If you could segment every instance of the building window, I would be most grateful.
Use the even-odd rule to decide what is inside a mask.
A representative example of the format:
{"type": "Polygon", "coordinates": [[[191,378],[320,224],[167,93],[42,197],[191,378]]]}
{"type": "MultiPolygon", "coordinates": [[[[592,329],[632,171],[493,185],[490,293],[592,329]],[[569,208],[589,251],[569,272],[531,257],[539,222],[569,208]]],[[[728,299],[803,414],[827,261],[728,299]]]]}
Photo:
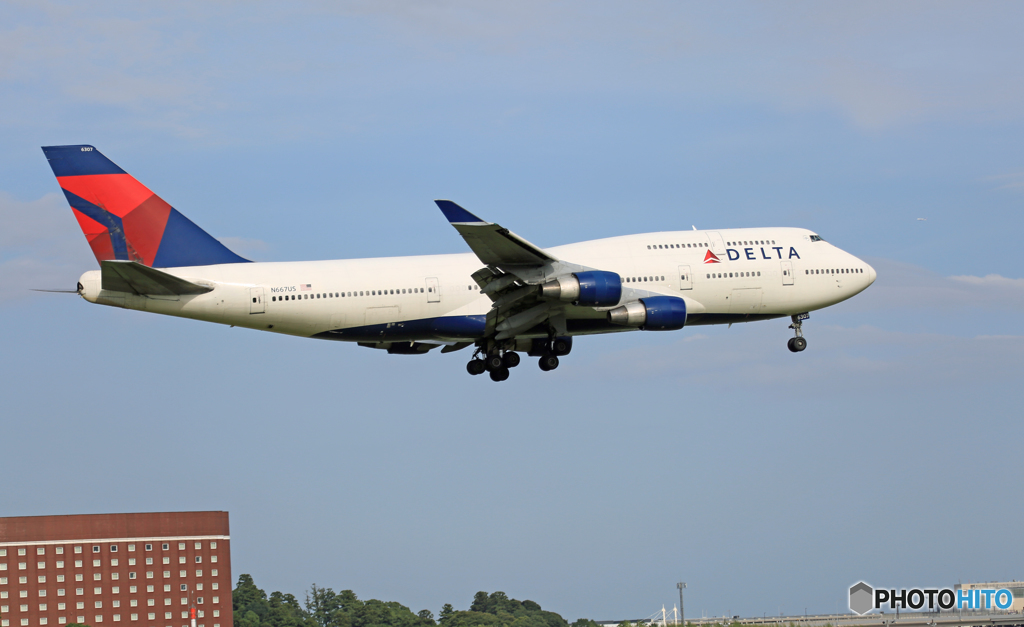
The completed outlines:
{"type": "Polygon", "coordinates": [[[180,542],[178,545],[178,549],[181,550],[185,550],[185,544],[184,542],[180,542]]]}
{"type": "Polygon", "coordinates": [[[134,558],[129,558],[128,563],[129,566],[133,566],[136,565],[136,559],[134,558]]]}
{"type": "Polygon", "coordinates": [[[0,563],[0,571],[6,571],[7,569],[7,564],[5,563],[0,563]]]}
{"type": "Polygon", "coordinates": [[[180,556],[179,559],[179,563],[182,564],[186,563],[186,557],[184,556],[180,556]]]}
{"type": "Polygon", "coordinates": [[[195,563],[201,563],[202,561],[202,556],[197,556],[199,555],[195,556],[195,563]]]}
{"type": "Polygon", "coordinates": [[[7,582],[7,577],[0,577],[0,585],[5,585],[9,582],[7,582]]]}
{"type": "Polygon", "coordinates": [[[196,570],[196,577],[198,578],[203,576],[203,571],[201,570],[196,570]]]}
{"type": "Polygon", "coordinates": [[[162,550],[169,550],[169,543],[162,543],[162,550]]]}
{"type": "Polygon", "coordinates": [[[146,576],[146,577],[150,579],[153,578],[154,574],[153,571],[147,571],[146,576]]]}
{"type": "Polygon", "coordinates": [[[20,605],[20,611],[25,612],[29,611],[28,610],[28,605],[26,604],[22,604],[24,605],[20,605]]]}
{"type": "Polygon", "coordinates": [[[113,614],[113,621],[115,622],[119,622],[120,620],[120,616],[119,614],[115,614],[114,616],[113,614]]]}
{"type": "Polygon", "coordinates": [[[66,608],[66,604],[64,603],[58,603],[58,611],[64,611],[66,608]]]}
{"type": "Polygon", "coordinates": [[[103,622],[103,616],[101,615],[95,615],[94,617],[94,621],[97,623],[99,623],[103,622]]]}
{"type": "Polygon", "coordinates": [[[46,583],[46,576],[44,575],[39,575],[41,576],[37,576],[38,583],[46,583]]]}
{"type": "Polygon", "coordinates": [[[183,570],[180,570],[179,573],[179,577],[181,577],[183,578],[187,576],[187,571],[183,570]]]}
{"type": "Polygon", "coordinates": [[[211,541],[210,544],[210,548],[213,549],[217,549],[217,542],[215,541],[211,541]]]}
{"type": "Polygon", "coordinates": [[[166,592],[170,592],[171,590],[171,586],[168,584],[163,586],[163,591],[166,592]]]}
{"type": "Polygon", "coordinates": [[[75,580],[78,581],[84,581],[84,575],[80,573],[77,573],[75,576],[75,580]]]}
{"type": "Polygon", "coordinates": [[[196,599],[196,603],[199,604],[203,604],[203,597],[197,597],[196,599]]]}
{"type": "Polygon", "coordinates": [[[47,604],[39,604],[39,610],[42,611],[47,611],[47,604]]]}
{"type": "Polygon", "coordinates": [[[148,620],[153,621],[151,620],[155,620],[155,613],[148,613],[148,620]]]}
{"type": "Polygon", "coordinates": [[[27,568],[27,563],[25,562],[20,562],[18,566],[19,566],[19,570],[26,570],[27,568]]]}
{"type": "Polygon", "coordinates": [[[115,608],[120,606],[120,601],[118,600],[113,600],[112,603],[112,607],[116,607],[115,608]]]}
{"type": "Polygon", "coordinates": [[[84,589],[82,588],[76,588],[76,595],[80,596],[84,594],[84,589]]]}
{"type": "Polygon", "coordinates": [[[118,550],[118,546],[116,545],[110,545],[109,549],[111,553],[112,552],[117,552],[118,550]]]}
{"type": "Polygon", "coordinates": [[[66,617],[62,616],[58,618],[58,624],[62,625],[66,624],[66,617]]]}
{"type": "Polygon", "coordinates": [[[187,597],[184,597],[180,598],[180,605],[188,605],[188,599],[187,597]]]}
{"type": "Polygon", "coordinates": [[[55,549],[55,553],[59,555],[65,554],[64,553],[64,547],[56,547],[55,549]]]}
{"type": "Polygon", "coordinates": [[[98,581],[102,579],[102,573],[94,573],[94,581],[98,581]]]}
{"type": "Polygon", "coordinates": [[[6,557],[7,555],[7,549],[5,548],[0,548],[0,557],[6,557]]]}
{"type": "Polygon", "coordinates": [[[134,552],[135,550],[135,544],[128,544],[127,546],[127,550],[130,552],[134,552]]]}
{"type": "Polygon", "coordinates": [[[114,558],[116,559],[111,559],[111,566],[118,566],[119,564],[119,563],[118,559],[114,558]]]}
{"type": "Polygon", "coordinates": [[[77,554],[81,554],[82,552],[82,546],[80,545],[78,545],[74,547],[74,553],[77,554]]]}
{"type": "Polygon", "coordinates": [[[147,601],[147,605],[153,607],[151,606],[155,606],[155,600],[153,599],[148,599],[147,601]]]}
{"type": "Polygon", "coordinates": [[[169,578],[170,576],[170,571],[163,571],[163,577],[165,578],[169,578]]]}
{"type": "Polygon", "coordinates": [[[44,555],[45,553],[45,548],[43,547],[37,547],[37,555],[44,555]]]}
{"type": "Polygon", "coordinates": [[[210,561],[213,563],[217,563],[218,560],[217,555],[213,555],[211,556],[210,557],[210,561]]]}
{"type": "Polygon", "coordinates": [[[146,551],[151,551],[153,546],[152,544],[145,544],[144,547],[146,551]]]}
{"type": "Polygon", "coordinates": [[[97,595],[101,595],[102,593],[102,588],[98,587],[95,587],[94,590],[94,594],[97,595]]]}
{"type": "Polygon", "coordinates": [[[58,574],[57,577],[57,582],[63,583],[65,580],[65,576],[62,574],[58,574]]]}
{"type": "Polygon", "coordinates": [[[23,577],[19,577],[19,583],[22,584],[27,584],[27,577],[21,576],[23,577]]]}
{"type": "Polygon", "coordinates": [[[102,608],[102,601],[95,601],[94,603],[94,607],[98,609],[101,608],[102,608]]]}
{"type": "Polygon", "coordinates": [[[83,565],[83,561],[81,560],[75,560],[75,567],[77,568],[81,568],[83,565]]]}
{"type": "Polygon", "coordinates": [[[165,565],[170,563],[170,558],[168,557],[164,557],[162,563],[165,564],[165,565]]]}
{"type": "Polygon", "coordinates": [[[19,548],[18,551],[18,556],[24,556],[28,553],[27,552],[26,548],[19,548]]]}
{"type": "Polygon", "coordinates": [[[197,583],[196,586],[196,590],[201,591],[203,590],[203,583],[197,583]]]}
{"type": "Polygon", "coordinates": [[[217,569],[213,569],[212,571],[211,569],[211,576],[216,577],[218,576],[218,571],[217,569]]]}
{"type": "Polygon", "coordinates": [[[202,547],[201,542],[198,542],[198,541],[194,543],[194,547],[196,550],[200,550],[202,547]]]}
{"type": "Polygon", "coordinates": [[[96,559],[97,560],[93,560],[93,564],[92,564],[94,568],[98,568],[102,565],[101,564],[100,560],[96,559]]]}
{"type": "Polygon", "coordinates": [[[218,590],[219,588],[219,583],[217,582],[213,582],[211,585],[212,590],[218,590]]]}
{"type": "Polygon", "coordinates": [[[65,596],[65,589],[61,588],[57,590],[57,594],[60,598],[61,597],[65,596]]]}
{"type": "Polygon", "coordinates": [[[138,605],[138,600],[136,599],[131,599],[130,602],[130,607],[137,607],[138,605]]]}
{"type": "Polygon", "coordinates": [[[56,566],[59,570],[60,569],[64,568],[64,562],[63,560],[59,560],[56,562],[56,566]]]}
{"type": "Polygon", "coordinates": [[[213,609],[213,617],[219,617],[220,615],[220,610],[215,609],[214,611],[213,609]]]}
{"type": "Polygon", "coordinates": [[[45,562],[37,562],[37,569],[38,569],[42,570],[46,568],[45,562]]]}
{"type": "Polygon", "coordinates": [[[111,579],[114,580],[118,580],[119,578],[119,573],[115,572],[113,573],[111,573],[111,579]]]}
{"type": "Polygon", "coordinates": [[[38,596],[41,597],[46,597],[47,595],[47,591],[46,589],[42,589],[38,591],[38,596]]]}
{"type": "Polygon", "coordinates": [[[168,598],[165,598],[164,601],[165,606],[168,606],[172,604],[172,599],[168,598]]]}
{"type": "Polygon", "coordinates": [[[172,617],[172,613],[170,612],[165,612],[165,620],[170,620],[172,617]]]}
{"type": "Polygon", "coordinates": [[[129,579],[133,580],[136,579],[136,573],[134,572],[129,572],[129,579]]]}
{"type": "Polygon", "coordinates": [[[92,549],[93,553],[99,553],[101,549],[102,548],[98,545],[93,545],[92,549]]]}
{"type": "Polygon", "coordinates": [[[77,602],[76,605],[76,609],[80,610],[84,609],[84,602],[77,602]]]}
{"type": "Polygon", "coordinates": [[[132,621],[137,621],[138,619],[138,614],[134,614],[133,612],[130,617],[132,621]]]}
{"type": "Polygon", "coordinates": [[[118,586],[114,586],[111,590],[112,594],[119,594],[119,588],[118,586]]]}

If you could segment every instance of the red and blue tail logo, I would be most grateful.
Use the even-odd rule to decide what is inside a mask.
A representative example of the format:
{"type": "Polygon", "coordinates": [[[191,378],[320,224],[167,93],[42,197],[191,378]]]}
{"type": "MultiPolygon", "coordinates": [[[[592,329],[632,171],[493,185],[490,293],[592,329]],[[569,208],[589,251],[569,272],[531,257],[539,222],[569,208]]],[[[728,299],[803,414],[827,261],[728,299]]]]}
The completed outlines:
{"type": "Polygon", "coordinates": [[[133,261],[152,267],[176,267],[248,262],[235,254],[90,145],[42,147],[47,159],[98,261],[111,260],[133,261]]]}

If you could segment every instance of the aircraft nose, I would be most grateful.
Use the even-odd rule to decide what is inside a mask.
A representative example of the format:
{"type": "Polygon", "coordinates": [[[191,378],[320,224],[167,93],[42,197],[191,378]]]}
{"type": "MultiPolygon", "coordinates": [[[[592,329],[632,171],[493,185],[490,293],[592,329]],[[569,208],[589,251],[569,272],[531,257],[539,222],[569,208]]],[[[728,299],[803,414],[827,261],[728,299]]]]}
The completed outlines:
{"type": "Polygon", "coordinates": [[[869,264],[865,264],[867,270],[868,280],[868,286],[874,283],[877,277],[877,274],[874,268],[869,264]]]}

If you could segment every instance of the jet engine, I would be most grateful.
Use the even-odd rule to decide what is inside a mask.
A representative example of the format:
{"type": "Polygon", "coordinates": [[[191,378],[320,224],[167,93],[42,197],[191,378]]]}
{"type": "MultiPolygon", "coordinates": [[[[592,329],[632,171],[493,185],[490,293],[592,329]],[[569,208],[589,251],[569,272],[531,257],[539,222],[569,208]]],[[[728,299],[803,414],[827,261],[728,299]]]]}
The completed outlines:
{"type": "Polygon", "coordinates": [[[540,297],[570,302],[578,305],[596,307],[614,306],[621,300],[622,286],[621,278],[617,273],[602,271],[586,271],[563,276],[546,282],[540,286],[540,297]]]}
{"type": "Polygon", "coordinates": [[[685,301],[681,298],[666,296],[658,296],[640,299],[608,311],[607,316],[609,322],[617,325],[638,327],[644,330],[661,331],[682,329],[685,324],[687,314],[685,301]]]}

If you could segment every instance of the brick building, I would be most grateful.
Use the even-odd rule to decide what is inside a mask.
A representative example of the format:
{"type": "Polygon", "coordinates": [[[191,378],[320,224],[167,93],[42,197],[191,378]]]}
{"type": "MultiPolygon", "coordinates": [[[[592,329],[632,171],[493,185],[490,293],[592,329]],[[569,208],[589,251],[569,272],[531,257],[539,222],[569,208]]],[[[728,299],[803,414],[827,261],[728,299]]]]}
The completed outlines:
{"type": "Polygon", "coordinates": [[[52,627],[79,622],[98,627],[181,627],[189,625],[189,608],[195,604],[198,627],[232,627],[232,608],[228,512],[188,512],[49,516],[0,518],[0,627],[52,627]]]}

